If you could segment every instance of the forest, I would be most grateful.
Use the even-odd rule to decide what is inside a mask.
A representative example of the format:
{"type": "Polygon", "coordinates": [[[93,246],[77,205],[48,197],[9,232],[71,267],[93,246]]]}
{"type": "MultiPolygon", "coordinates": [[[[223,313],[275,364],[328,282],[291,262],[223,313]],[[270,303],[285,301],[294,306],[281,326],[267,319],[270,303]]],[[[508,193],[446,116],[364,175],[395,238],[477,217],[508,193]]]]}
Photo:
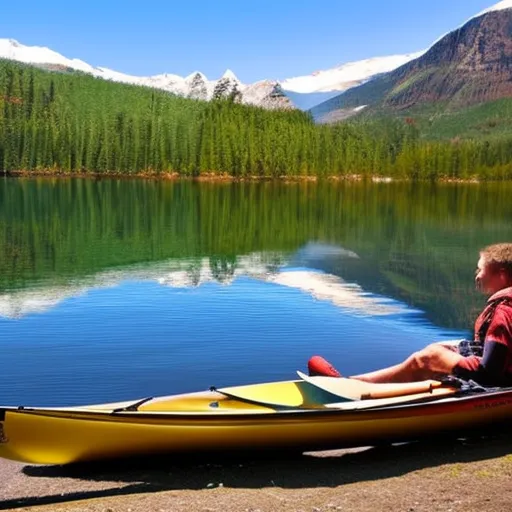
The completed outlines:
{"type": "Polygon", "coordinates": [[[316,125],[308,113],[295,110],[272,111],[238,103],[235,97],[207,102],[176,96],[160,90],[105,81],[80,72],[67,70],[51,71],[6,60],[0,60],[0,173],[122,175],[230,176],[236,178],[275,178],[381,176],[409,179],[465,179],[500,180],[512,178],[512,145],[508,139],[490,140],[475,139],[427,140],[421,137],[418,127],[407,119],[396,119],[327,125],[316,125]]]}

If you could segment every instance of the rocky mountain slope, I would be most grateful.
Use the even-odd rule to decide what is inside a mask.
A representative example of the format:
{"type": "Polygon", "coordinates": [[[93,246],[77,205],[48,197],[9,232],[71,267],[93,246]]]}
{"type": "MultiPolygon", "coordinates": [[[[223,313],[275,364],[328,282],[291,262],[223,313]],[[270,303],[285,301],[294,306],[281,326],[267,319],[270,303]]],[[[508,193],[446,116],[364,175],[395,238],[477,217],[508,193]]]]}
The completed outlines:
{"type": "Polygon", "coordinates": [[[340,120],[362,111],[403,110],[422,105],[436,103],[447,108],[459,108],[512,96],[512,0],[504,0],[470,20],[462,26],[441,38],[419,57],[390,72],[374,78],[361,86],[355,87],[315,107],[311,110],[316,120],[327,122],[340,120]]]}

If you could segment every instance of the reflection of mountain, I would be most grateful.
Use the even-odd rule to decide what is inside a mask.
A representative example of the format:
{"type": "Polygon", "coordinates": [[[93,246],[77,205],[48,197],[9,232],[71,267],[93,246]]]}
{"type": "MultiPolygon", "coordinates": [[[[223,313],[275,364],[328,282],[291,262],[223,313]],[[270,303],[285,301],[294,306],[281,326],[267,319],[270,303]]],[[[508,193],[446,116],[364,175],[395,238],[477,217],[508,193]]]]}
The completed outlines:
{"type": "Polygon", "coordinates": [[[175,287],[188,287],[197,286],[211,282],[230,284],[236,277],[243,276],[262,278],[276,271],[276,264],[283,259],[275,254],[267,254],[263,253],[237,257],[228,261],[218,258],[204,258],[196,260],[173,260],[145,265],[135,265],[115,270],[109,270],[58,285],[49,284],[0,294],[0,317],[19,318],[29,314],[44,312],[56,306],[66,299],[84,294],[93,289],[118,286],[122,281],[156,281],[163,285],[175,287]]]}
{"type": "MultiPolygon", "coordinates": [[[[475,292],[472,279],[472,270],[477,258],[478,249],[482,244],[469,250],[464,246],[464,240],[457,240],[446,248],[446,252],[425,247],[414,248],[406,246],[373,248],[368,242],[363,245],[359,243],[353,246],[362,256],[358,259],[341,259],[327,255],[323,258],[316,258],[314,262],[315,268],[332,275],[340,275],[349,282],[355,283],[363,289],[378,295],[395,299],[412,307],[426,312],[427,317],[436,325],[459,329],[470,329],[479,309],[483,304],[484,299],[475,292]]],[[[442,239],[440,235],[427,230],[424,234],[429,240],[442,239]]],[[[419,232],[410,236],[421,236],[419,232]]]]}
{"type": "Polygon", "coordinates": [[[169,269],[155,278],[160,284],[177,288],[186,288],[200,286],[211,282],[225,284],[231,284],[237,277],[246,276],[257,278],[261,278],[277,271],[278,266],[284,262],[284,256],[263,254],[253,254],[253,255],[229,258],[213,257],[187,261],[179,261],[169,262],[169,269]]]}
{"type": "MultiPolygon", "coordinates": [[[[43,313],[57,306],[64,300],[84,294],[93,289],[119,286],[124,281],[156,281],[161,285],[176,288],[186,288],[197,287],[210,283],[230,285],[239,277],[247,277],[277,285],[301,290],[318,300],[328,301],[338,306],[359,313],[374,315],[392,314],[405,310],[399,303],[364,293],[360,286],[347,283],[337,276],[309,270],[293,270],[281,271],[280,266],[286,263],[284,256],[273,254],[259,253],[227,260],[220,258],[204,258],[196,260],[173,260],[147,265],[138,265],[115,271],[105,271],[68,285],[54,286],[42,286],[8,293],[0,294],[0,317],[11,318],[19,318],[32,314],[43,313]]],[[[302,259],[309,253],[319,257],[323,254],[354,258],[355,254],[341,248],[320,244],[309,244],[302,252],[302,259]]]]}
{"type": "Polygon", "coordinates": [[[314,242],[309,242],[298,250],[294,257],[297,260],[308,263],[327,258],[335,258],[341,260],[347,259],[348,258],[359,259],[359,256],[354,252],[340,246],[329,244],[314,242]]]}
{"type": "Polygon", "coordinates": [[[279,285],[302,290],[317,299],[331,302],[337,306],[356,312],[373,316],[394,314],[406,311],[403,304],[373,295],[364,293],[363,289],[358,284],[346,283],[338,277],[330,274],[302,270],[283,272],[270,277],[270,281],[279,285]]]}
{"type": "Polygon", "coordinates": [[[87,290],[82,288],[75,288],[71,286],[68,288],[53,288],[30,290],[25,290],[7,294],[0,295],[0,317],[11,318],[20,318],[32,314],[42,313],[55,307],[66,298],[83,294],[87,290]]]}

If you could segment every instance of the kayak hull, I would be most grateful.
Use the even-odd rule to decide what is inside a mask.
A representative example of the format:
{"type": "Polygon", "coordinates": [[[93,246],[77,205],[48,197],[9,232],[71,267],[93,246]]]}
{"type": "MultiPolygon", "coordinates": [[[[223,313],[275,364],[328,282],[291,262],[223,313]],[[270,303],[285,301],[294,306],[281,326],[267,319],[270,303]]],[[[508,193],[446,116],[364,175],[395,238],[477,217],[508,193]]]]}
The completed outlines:
{"type": "Polygon", "coordinates": [[[179,395],[146,401],[134,408],[128,403],[69,408],[0,408],[0,457],[36,464],[64,464],[127,457],[192,453],[276,450],[313,450],[373,445],[381,443],[413,440],[439,433],[456,432],[493,425],[512,419],[512,389],[463,396],[413,397],[400,403],[382,401],[382,405],[347,402],[334,405],[308,402],[307,391],[310,385],[303,382],[266,383],[267,391],[275,390],[274,397],[293,390],[305,399],[300,406],[290,406],[280,409],[273,404],[234,398],[215,391],[179,395]]]}

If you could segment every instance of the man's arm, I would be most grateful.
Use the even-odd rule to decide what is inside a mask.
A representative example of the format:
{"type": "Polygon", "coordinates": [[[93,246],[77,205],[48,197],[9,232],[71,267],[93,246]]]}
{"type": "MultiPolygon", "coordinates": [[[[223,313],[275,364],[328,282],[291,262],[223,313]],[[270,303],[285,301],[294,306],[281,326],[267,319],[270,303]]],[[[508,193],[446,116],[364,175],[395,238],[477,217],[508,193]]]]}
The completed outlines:
{"type": "Polygon", "coordinates": [[[499,342],[489,340],[485,342],[483,356],[481,359],[475,356],[464,357],[453,370],[453,375],[466,380],[474,380],[481,384],[498,385],[504,380],[506,359],[508,350],[507,346],[499,342]]]}
{"type": "Polygon", "coordinates": [[[507,375],[507,365],[509,358],[509,352],[512,348],[512,309],[508,306],[499,306],[496,310],[492,321],[487,331],[482,358],[474,356],[465,357],[454,369],[453,374],[456,376],[467,380],[472,379],[482,384],[493,385],[502,385],[509,384],[504,381],[510,380],[507,375]]]}

